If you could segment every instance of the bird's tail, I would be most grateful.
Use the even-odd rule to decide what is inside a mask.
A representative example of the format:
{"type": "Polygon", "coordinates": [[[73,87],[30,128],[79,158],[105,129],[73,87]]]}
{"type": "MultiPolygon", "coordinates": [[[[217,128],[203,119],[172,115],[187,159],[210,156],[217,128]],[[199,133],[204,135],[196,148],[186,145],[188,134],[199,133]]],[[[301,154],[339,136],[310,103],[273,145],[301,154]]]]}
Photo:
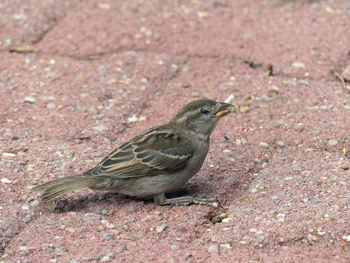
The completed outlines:
{"type": "Polygon", "coordinates": [[[65,193],[84,188],[93,186],[101,182],[102,179],[94,177],[87,177],[79,175],[74,175],[56,179],[40,185],[34,187],[33,190],[43,192],[41,199],[43,202],[47,202],[65,193]]]}

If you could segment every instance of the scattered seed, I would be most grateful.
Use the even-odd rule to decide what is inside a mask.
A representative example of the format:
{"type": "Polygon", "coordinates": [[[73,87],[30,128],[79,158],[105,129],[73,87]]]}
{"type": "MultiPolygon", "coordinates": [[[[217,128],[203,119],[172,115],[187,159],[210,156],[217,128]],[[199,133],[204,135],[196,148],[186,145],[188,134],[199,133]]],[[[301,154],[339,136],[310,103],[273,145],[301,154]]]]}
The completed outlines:
{"type": "Polygon", "coordinates": [[[225,100],[224,102],[227,103],[231,103],[235,96],[232,94],[230,94],[225,100]]]}
{"type": "Polygon", "coordinates": [[[233,219],[229,217],[228,218],[224,218],[222,221],[223,223],[227,223],[233,221],[233,219]]]}
{"type": "Polygon", "coordinates": [[[292,65],[292,67],[301,69],[304,68],[305,68],[305,64],[302,62],[293,62],[292,65]]]}
{"type": "Polygon", "coordinates": [[[267,94],[268,97],[272,98],[277,96],[279,92],[279,88],[276,86],[270,86],[272,87],[268,89],[267,94]]]}
{"type": "Polygon", "coordinates": [[[208,13],[204,11],[198,11],[197,14],[198,17],[202,19],[207,18],[208,18],[208,13]]]}

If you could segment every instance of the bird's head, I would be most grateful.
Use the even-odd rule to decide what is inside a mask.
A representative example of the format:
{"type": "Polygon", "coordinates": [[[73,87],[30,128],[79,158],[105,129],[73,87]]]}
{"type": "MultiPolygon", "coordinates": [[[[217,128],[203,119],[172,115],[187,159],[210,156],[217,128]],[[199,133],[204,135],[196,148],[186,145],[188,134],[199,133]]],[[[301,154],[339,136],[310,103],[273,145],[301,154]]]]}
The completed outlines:
{"type": "Polygon", "coordinates": [[[171,124],[183,127],[189,129],[198,134],[208,136],[212,133],[219,119],[223,117],[236,110],[235,106],[231,105],[231,104],[213,101],[213,100],[204,99],[202,100],[196,100],[189,103],[181,109],[178,113],[170,122],[171,124]]]}

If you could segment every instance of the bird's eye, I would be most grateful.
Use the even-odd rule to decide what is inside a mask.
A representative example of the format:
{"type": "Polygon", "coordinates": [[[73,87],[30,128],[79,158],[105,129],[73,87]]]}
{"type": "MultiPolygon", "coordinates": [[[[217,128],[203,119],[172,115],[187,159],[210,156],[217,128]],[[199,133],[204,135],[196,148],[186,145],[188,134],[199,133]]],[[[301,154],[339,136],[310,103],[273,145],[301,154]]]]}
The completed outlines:
{"type": "Polygon", "coordinates": [[[201,111],[202,114],[209,114],[210,112],[208,109],[204,108],[202,108],[201,111]]]}

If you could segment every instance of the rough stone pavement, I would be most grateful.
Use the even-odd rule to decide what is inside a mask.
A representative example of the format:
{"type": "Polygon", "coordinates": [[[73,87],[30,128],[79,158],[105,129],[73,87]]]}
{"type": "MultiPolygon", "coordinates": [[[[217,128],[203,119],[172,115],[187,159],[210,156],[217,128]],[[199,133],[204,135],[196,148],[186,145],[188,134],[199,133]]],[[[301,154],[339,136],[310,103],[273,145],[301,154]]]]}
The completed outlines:
{"type": "Polygon", "coordinates": [[[350,2],[346,0],[305,1],[267,0],[117,1],[62,0],[38,1],[3,0],[0,4],[0,156],[0,262],[297,262],[350,262],[350,135],[350,30],[350,2]],[[225,208],[194,206],[169,208],[115,194],[85,190],[71,194],[53,203],[43,205],[38,202],[39,195],[29,190],[32,186],[60,176],[73,174],[90,168],[117,146],[146,129],[166,122],[189,100],[206,97],[223,101],[232,94],[241,111],[223,119],[213,135],[211,149],[203,168],[186,186],[184,191],[195,196],[217,196],[225,208]]]}

